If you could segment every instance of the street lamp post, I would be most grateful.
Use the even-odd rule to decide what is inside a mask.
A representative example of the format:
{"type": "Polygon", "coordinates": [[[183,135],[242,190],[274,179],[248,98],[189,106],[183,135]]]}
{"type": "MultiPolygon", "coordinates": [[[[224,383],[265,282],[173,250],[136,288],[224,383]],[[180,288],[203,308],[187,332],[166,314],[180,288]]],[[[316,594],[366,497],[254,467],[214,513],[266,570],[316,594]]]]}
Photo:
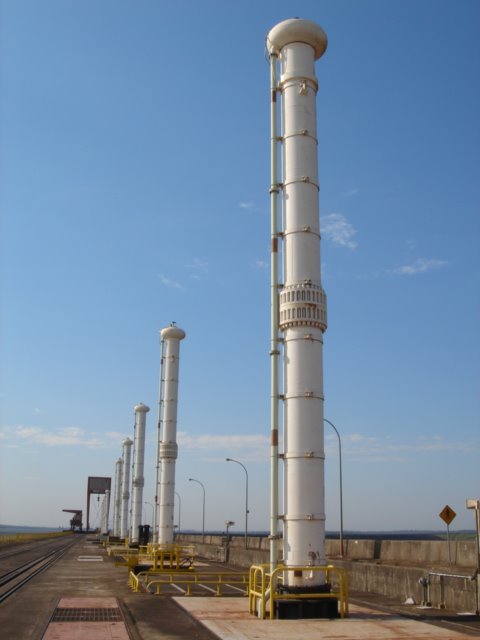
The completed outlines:
{"type": "Polygon", "coordinates": [[[228,542],[229,528],[234,525],[235,525],[235,522],[230,520],[226,520],[225,523],[226,528],[226,532],[227,544],[228,542]]]}
{"type": "Polygon", "coordinates": [[[344,557],[343,525],[343,498],[342,475],[342,457],[341,440],[340,435],[337,429],[332,422],[324,418],[324,422],[328,423],[334,430],[338,438],[339,450],[339,471],[340,511],[340,549],[341,557],[344,557]]]}
{"type": "Polygon", "coordinates": [[[151,507],[152,511],[152,533],[153,535],[153,530],[154,512],[154,507],[152,503],[145,501],[144,504],[149,505],[151,507]]]}
{"type": "Polygon", "coordinates": [[[177,495],[178,501],[178,533],[180,533],[181,529],[181,498],[178,492],[175,492],[176,497],[177,495]]]}
{"type": "Polygon", "coordinates": [[[193,478],[189,478],[189,481],[192,481],[197,483],[202,487],[203,493],[203,500],[202,519],[202,543],[204,543],[205,527],[205,488],[202,482],[193,478]]]}
{"type": "Polygon", "coordinates": [[[235,459],[230,458],[226,458],[226,462],[233,462],[238,464],[244,469],[246,478],[246,488],[245,511],[245,549],[248,545],[248,516],[249,512],[248,505],[248,473],[246,467],[242,463],[235,459]]]}

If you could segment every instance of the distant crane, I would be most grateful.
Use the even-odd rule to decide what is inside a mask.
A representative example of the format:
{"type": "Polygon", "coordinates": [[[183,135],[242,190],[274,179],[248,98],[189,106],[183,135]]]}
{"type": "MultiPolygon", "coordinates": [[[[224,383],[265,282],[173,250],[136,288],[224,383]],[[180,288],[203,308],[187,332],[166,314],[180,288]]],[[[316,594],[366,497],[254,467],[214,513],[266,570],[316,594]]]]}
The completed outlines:
{"type": "Polygon", "coordinates": [[[82,532],[83,528],[83,524],[82,520],[83,512],[82,510],[70,509],[64,509],[61,511],[69,513],[73,513],[74,515],[70,520],[70,531],[75,531],[76,530],[82,532]]]}

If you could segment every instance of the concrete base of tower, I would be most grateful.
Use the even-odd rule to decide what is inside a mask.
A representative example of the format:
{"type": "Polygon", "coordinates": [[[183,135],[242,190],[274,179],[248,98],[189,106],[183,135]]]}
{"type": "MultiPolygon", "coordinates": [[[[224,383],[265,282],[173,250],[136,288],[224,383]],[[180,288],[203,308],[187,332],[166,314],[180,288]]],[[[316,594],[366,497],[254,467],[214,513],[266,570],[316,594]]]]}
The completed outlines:
{"type": "Polygon", "coordinates": [[[282,592],[290,598],[283,600],[280,598],[276,599],[276,606],[275,617],[278,619],[303,619],[324,618],[333,619],[339,617],[338,597],[334,596],[327,596],[331,591],[331,587],[328,583],[324,585],[309,588],[307,587],[289,587],[285,586],[281,588],[282,592]],[[298,598],[292,597],[296,594],[303,596],[298,598]],[[322,594],[321,598],[312,596],[322,594]],[[307,598],[310,593],[313,598],[307,598]]]}

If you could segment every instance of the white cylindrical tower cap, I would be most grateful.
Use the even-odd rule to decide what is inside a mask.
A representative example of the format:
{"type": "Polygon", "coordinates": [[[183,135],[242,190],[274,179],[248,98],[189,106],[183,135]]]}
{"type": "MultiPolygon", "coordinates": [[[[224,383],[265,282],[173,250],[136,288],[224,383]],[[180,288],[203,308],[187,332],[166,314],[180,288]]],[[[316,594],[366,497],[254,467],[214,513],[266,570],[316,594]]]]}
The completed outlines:
{"type": "Polygon", "coordinates": [[[146,413],[150,411],[150,408],[142,403],[139,403],[134,407],[134,411],[137,412],[142,412],[146,413]]]}
{"type": "Polygon", "coordinates": [[[293,18],[281,22],[271,29],[267,35],[266,43],[269,53],[279,54],[282,48],[287,45],[298,42],[310,45],[314,50],[316,59],[321,58],[327,47],[327,36],[321,27],[312,21],[298,18],[293,18]]]}
{"type": "Polygon", "coordinates": [[[170,325],[170,326],[165,328],[160,331],[161,339],[177,339],[181,340],[185,338],[186,334],[183,330],[178,327],[174,325],[170,325]]]}
{"type": "Polygon", "coordinates": [[[133,441],[129,438],[128,437],[121,443],[124,445],[132,445],[133,443],[133,441]]]}

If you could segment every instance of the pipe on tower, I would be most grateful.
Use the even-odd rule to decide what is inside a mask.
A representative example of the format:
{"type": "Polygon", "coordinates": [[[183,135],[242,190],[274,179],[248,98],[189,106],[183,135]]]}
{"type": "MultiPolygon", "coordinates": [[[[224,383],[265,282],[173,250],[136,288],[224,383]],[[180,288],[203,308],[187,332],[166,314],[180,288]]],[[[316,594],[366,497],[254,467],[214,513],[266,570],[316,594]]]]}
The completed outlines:
{"type": "Polygon", "coordinates": [[[280,188],[278,176],[278,156],[279,142],[277,128],[278,115],[277,104],[277,64],[278,58],[276,53],[270,53],[270,132],[271,170],[270,191],[271,227],[271,329],[270,337],[271,395],[270,430],[271,441],[270,446],[270,570],[272,573],[277,566],[278,558],[278,464],[279,396],[279,360],[280,356],[279,343],[279,325],[278,298],[279,284],[278,280],[279,262],[278,246],[279,240],[278,202],[280,188]]]}
{"type": "MultiPolygon", "coordinates": [[[[283,283],[279,297],[279,328],[283,335],[283,351],[284,501],[284,563],[288,568],[325,565],[324,460],[323,411],[323,334],[326,329],[326,298],[321,283],[320,262],[319,189],[317,153],[316,96],[318,84],[315,74],[315,62],[326,51],[327,37],[318,24],[305,20],[292,18],[277,25],[267,34],[267,47],[270,57],[279,57],[280,77],[275,91],[281,95],[282,129],[279,138],[283,145],[282,152],[283,283]]],[[[286,581],[290,587],[316,586],[324,582],[323,573],[305,570],[286,571],[286,581]]]]}
{"type": "Polygon", "coordinates": [[[122,491],[122,484],[123,462],[122,458],[118,458],[115,465],[115,473],[114,496],[113,525],[113,535],[119,538],[120,534],[121,513],[122,491]]]}
{"type": "Polygon", "coordinates": [[[131,448],[133,443],[130,438],[126,438],[123,442],[123,462],[122,485],[122,505],[121,512],[120,535],[121,539],[126,539],[128,536],[128,519],[130,490],[130,477],[131,455],[131,448]]]}
{"type": "Polygon", "coordinates": [[[163,394],[162,403],[162,432],[158,452],[160,464],[159,515],[158,542],[162,544],[173,544],[174,530],[175,467],[178,451],[176,439],[177,422],[179,359],[180,341],[185,338],[185,332],[173,324],[161,330],[161,337],[164,348],[163,394]]]}
{"type": "Polygon", "coordinates": [[[136,544],[139,540],[139,527],[141,523],[143,504],[144,470],[145,443],[146,415],[149,411],[149,407],[141,403],[134,407],[135,416],[134,439],[134,456],[133,469],[132,490],[131,513],[130,531],[129,540],[130,544],[136,544]]]}

